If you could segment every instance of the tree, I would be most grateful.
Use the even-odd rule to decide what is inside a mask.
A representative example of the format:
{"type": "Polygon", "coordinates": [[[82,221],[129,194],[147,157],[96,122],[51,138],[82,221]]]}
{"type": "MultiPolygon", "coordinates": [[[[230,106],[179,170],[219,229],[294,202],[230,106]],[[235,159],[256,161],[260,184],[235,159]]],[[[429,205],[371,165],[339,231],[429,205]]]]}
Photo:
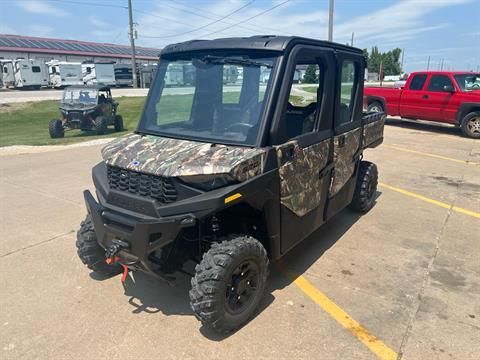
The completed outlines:
{"type": "MultiPolygon", "coordinates": [[[[400,64],[399,60],[401,55],[401,49],[397,48],[383,53],[379,52],[377,46],[373,46],[370,54],[368,57],[368,70],[371,72],[375,72],[379,73],[380,69],[380,64],[383,63],[383,75],[399,75],[401,71],[400,64]]],[[[365,48],[364,54],[368,54],[368,52],[365,48]]]]}
{"type": "Polygon", "coordinates": [[[318,83],[318,77],[316,73],[317,68],[316,65],[308,65],[304,76],[303,79],[303,83],[310,83],[310,84],[314,83],[318,83]]]}

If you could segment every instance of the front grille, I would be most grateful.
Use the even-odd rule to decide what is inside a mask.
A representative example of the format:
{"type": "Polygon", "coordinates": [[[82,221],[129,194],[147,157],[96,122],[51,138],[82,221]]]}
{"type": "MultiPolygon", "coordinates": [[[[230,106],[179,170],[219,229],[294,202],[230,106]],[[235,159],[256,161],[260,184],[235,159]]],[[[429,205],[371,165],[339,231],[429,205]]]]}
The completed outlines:
{"type": "Polygon", "coordinates": [[[141,196],[152,198],[163,204],[175,202],[177,198],[177,192],[175,186],[171,180],[162,177],[138,172],[107,165],[107,172],[109,185],[111,189],[129,192],[129,193],[141,196]]]}

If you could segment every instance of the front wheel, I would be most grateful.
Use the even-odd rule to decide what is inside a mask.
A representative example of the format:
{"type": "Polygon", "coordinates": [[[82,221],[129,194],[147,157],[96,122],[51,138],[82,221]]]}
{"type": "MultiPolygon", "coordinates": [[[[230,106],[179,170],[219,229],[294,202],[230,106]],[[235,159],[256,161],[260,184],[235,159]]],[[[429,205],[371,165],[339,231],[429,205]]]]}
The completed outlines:
{"type": "Polygon", "coordinates": [[[254,314],[262,299],[268,275],[268,268],[269,262],[265,248],[259,241],[250,236],[244,235],[233,237],[220,243],[213,243],[210,250],[204,254],[201,262],[196,267],[194,276],[191,281],[190,300],[191,306],[197,318],[205,325],[220,333],[227,333],[238,328],[246,323],[254,314]]]}
{"type": "Polygon", "coordinates": [[[95,120],[95,129],[98,135],[102,135],[106,133],[107,130],[108,120],[106,117],[101,116],[97,116],[95,120]]]}
{"type": "Polygon", "coordinates": [[[365,213],[369,211],[374,205],[375,201],[375,195],[377,190],[378,180],[378,172],[377,168],[375,164],[367,161],[361,161],[360,163],[358,176],[356,185],[352,201],[349,206],[352,210],[359,212],[365,213]]]}
{"type": "Polygon", "coordinates": [[[98,244],[92,220],[90,215],[87,215],[86,219],[81,224],[80,228],[77,233],[77,242],[76,240],[77,253],[81,261],[91,270],[102,275],[112,276],[118,274],[122,271],[122,267],[118,263],[110,264],[106,264],[105,250],[98,244]]]}
{"type": "Polygon", "coordinates": [[[463,119],[461,123],[461,130],[464,136],[477,139],[480,138],[480,112],[476,111],[478,112],[472,112],[466,115],[463,119]]]}
{"type": "Polygon", "coordinates": [[[61,120],[57,119],[54,119],[50,121],[49,126],[49,133],[51,138],[63,138],[64,136],[64,130],[63,125],[61,120]]]}
{"type": "Polygon", "coordinates": [[[122,116],[118,115],[115,115],[114,122],[114,128],[116,132],[119,132],[124,130],[123,120],[122,116]]]}

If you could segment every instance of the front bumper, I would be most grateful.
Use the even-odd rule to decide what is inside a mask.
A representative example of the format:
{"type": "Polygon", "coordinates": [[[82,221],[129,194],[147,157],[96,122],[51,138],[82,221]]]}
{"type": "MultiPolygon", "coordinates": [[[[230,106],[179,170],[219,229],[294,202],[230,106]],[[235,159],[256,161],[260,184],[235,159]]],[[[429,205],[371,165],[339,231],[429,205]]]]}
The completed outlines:
{"type": "Polygon", "coordinates": [[[196,217],[192,214],[186,214],[149,220],[145,219],[141,219],[125,215],[106,208],[97,202],[89,191],[84,191],[84,197],[87,209],[93,221],[98,243],[102,248],[106,249],[112,245],[115,239],[121,240],[129,246],[122,250],[119,254],[120,259],[125,263],[133,265],[141,270],[154,271],[151,254],[161,249],[175,240],[183,228],[195,226],[197,221],[196,217]]]}

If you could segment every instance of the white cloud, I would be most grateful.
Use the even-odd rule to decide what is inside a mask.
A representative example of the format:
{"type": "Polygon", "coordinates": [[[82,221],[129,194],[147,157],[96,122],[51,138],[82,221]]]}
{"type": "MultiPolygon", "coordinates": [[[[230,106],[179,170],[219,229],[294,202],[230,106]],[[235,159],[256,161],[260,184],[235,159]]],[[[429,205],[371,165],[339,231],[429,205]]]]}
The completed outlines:
{"type": "Polygon", "coordinates": [[[99,28],[107,28],[111,25],[110,24],[102,19],[101,19],[94,15],[90,15],[88,18],[88,21],[93,25],[99,28]]]}
{"type": "Polygon", "coordinates": [[[433,1],[411,0],[403,0],[365,15],[359,16],[349,21],[336,25],[334,29],[334,41],[344,42],[350,40],[351,33],[355,31],[355,38],[363,42],[374,38],[379,39],[399,42],[411,39],[419,32],[433,31],[439,29],[439,25],[445,27],[447,24],[443,24],[427,27],[424,26],[424,22],[427,16],[438,9],[450,7],[470,2],[472,0],[439,0],[433,1]]]}
{"type": "Polygon", "coordinates": [[[31,13],[38,14],[45,14],[47,15],[61,17],[70,15],[70,14],[56,5],[54,6],[46,2],[38,0],[37,1],[31,0],[26,1],[16,1],[15,4],[20,7],[24,10],[31,13]]]}
{"type": "Polygon", "coordinates": [[[36,36],[49,36],[53,34],[54,33],[54,29],[52,27],[44,25],[35,24],[33,25],[29,25],[28,27],[32,35],[33,34],[36,36]]]}

